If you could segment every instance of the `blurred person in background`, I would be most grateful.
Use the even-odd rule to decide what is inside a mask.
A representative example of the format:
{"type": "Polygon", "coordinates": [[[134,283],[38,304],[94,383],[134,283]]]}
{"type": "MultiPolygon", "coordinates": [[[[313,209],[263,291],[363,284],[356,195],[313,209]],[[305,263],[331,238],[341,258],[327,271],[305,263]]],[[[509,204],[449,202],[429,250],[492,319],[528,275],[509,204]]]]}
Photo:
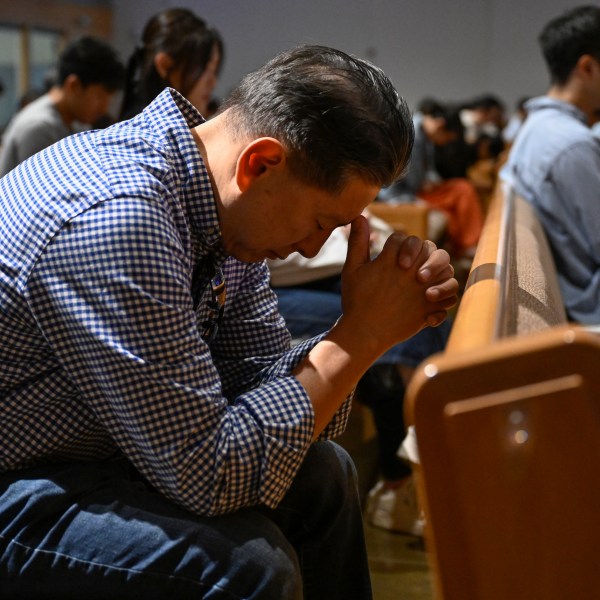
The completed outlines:
{"type": "Polygon", "coordinates": [[[474,98],[470,101],[464,104],[460,112],[460,117],[465,129],[464,136],[468,144],[475,144],[481,134],[486,134],[491,137],[500,135],[507,122],[505,106],[501,100],[494,95],[490,94],[484,94],[474,98]]]}
{"type": "Polygon", "coordinates": [[[481,201],[475,188],[466,178],[443,178],[436,167],[436,149],[461,138],[465,132],[457,110],[433,99],[427,98],[422,101],[413,117],[415,140],[406,176],[380,192],[378,200],[386,202],[411,201],[420,198],[428,203],[432,208],[443,212],[447,218],[448,249],[455,259],[461,258],[472,259],[483,225],[483,213],[481,201]]]}
{"type": "Polygon", "coordinates": [[[512,145],[508,159],[499,176],[513,187],[515,191],[534,206],[544,229],[555,260],[559,283],[569,320],[591,325],[600,324],[600,144],[591,127],[600,117],[600,7],[590,5],[577,7],[551,20],[544,28],[538,38],[550,77],[550,86],[546,95],[530,99],[525,105],[527,116],[512,145]]]}
{"type": "Polygon", "coordinates": [[[93,124],[108,111],[109,105],[116,91],[123,87],[125,70],[114,49],[104,41],[88,36],[72,41],[59,56],[55,84],[44,94],[26,105],[13,117],[4,134],[0,159],[0,176],[4,175],[26,159],[61,139],[93,124]]]}
{"type": "Polygon", "coordinates": [[[207,115],[210,103],[224,57],[224,47],[221,37],[217,31],[208,27],[204,20],[188,9],[182,8],[171,8],[156,14],[145,25],[141,40],[128,61],[126,83],[120,118],[127,119],[142,111],[165,87],[173,88],[183,95],[203,116],[207,115]]]}

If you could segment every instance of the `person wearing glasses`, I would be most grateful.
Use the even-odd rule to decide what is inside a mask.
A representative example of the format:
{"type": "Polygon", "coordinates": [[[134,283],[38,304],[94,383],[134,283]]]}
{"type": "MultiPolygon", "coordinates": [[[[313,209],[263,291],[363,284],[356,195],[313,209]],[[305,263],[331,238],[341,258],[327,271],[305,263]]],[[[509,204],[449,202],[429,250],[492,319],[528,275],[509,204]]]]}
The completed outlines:
{"type": "Polygon", "coordinates": [[[363,60],[323,46],[304,46],[282,53],[245,78],[209,122],[175,90],[166,89],[139,115],[105,129],[72,136],[41,152],[0,180],[0,481],[0,587],[4,598],[53,595],[57,597],[326,599],[372,597],[354,466],[346,452],[330,440],[345,429],[355,384],[379,355],[424,327],[440,325],[458,296],[448,253],[418,238],[392,234],[375,260],[369,259],[369,230],[361,213],[383,187],[404,173],[414,137],[409,109],[381,70],[363,60]],[[313,257],[335,228],[352,224],[342,278],[343,315],[329,331],[293,347],[270,286],[266,260],[296,252],[313,257]]]}

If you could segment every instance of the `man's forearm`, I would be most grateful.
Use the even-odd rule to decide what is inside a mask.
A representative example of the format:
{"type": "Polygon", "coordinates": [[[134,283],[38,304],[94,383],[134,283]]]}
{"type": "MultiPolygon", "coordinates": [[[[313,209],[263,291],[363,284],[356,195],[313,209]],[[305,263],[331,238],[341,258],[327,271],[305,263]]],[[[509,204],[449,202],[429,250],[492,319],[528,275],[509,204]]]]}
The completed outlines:
{"type": "Polygon", "coordinates": [[[338,322],[324,339],[316,345],[292,372],[305,389],[313,406],[315,418],[315,428],[312,439],[316,439],[331,420],[344,401],[349,396],[364,373],[385,350],[350,331],[344,322],[338,322]]]}

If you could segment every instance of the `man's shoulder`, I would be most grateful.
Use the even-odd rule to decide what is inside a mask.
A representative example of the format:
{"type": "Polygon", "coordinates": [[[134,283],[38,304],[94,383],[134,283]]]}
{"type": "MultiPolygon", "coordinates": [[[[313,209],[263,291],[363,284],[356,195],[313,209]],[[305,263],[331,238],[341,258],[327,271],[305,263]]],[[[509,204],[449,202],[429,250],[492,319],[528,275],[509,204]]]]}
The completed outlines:
{"type": "Polygon", "coordinates": [[[589,146],[594,149],[598,144],[590,128],[583,120],[582,116],[576,108],[550,102],[541,105],[530,112],[517,137],[511,151],[511,159],[521,162],[547,163],[551,165],[561,156],[565,155],[578,145],[589,146]]]}
{"type": "Polygon", "coordinates": [[[568,183],[571,188],[588,184],[589,177],[595,177],[590,165],[598,164],[600,157],[600,144],[587,124],[583,115],[576,107],[556,102],[546,102],[541,104],[529,113],[511,149],[508,160],[500,172],[500,177],[514,187],[518,193],[536,204],[547,203],[552,196],[548,191],[552,188],[557,191],[556,182],[568,183]],[[589,161],[590,157],[597,157],[589,161]]]}
{"type": "Polygon", "coordinates": [[[38,122],[41,121],[52,121],[61,118],[53,103],[49,95],[45,94],[28,104],[17,113],[14,118],[15,123],[24,124],[29,121],[34,120],[38,122]]]}
{"type": "Polygon", "coordinates": [[[583,114],[578,108],[571,104],[557,101],[544,97],[529,105],[530,111],[523,127],[523,135],[549,140],[556,144],[570,145],[572,143],[580,141],[590,141],[592,134],[583,114]]]}
{"type": "Polygon", "coordinates": [[[49,98],[43,95],[42,97],[29,104],[16,114],[7,129],[6,136],[7,140],[10,138],[18,140],[31,134],[35,134],[39,135],[43,133],[56,131],[59,139],[70,132],[62,120],[58,112],[49,98]]]}

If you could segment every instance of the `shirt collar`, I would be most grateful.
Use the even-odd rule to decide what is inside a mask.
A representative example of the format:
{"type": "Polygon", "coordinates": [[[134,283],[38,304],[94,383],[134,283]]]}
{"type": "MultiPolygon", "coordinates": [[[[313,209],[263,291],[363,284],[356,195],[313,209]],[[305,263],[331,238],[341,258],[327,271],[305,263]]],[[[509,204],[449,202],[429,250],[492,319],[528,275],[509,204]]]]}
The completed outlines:
{"type": "Polygon", "coordinates": [[[531,112],[547,109],[554,109],[564,113],[570,114],[571,116],[580,121],[589,128],[589,124],[586,116],[584,112],[573,104],[568,102],[563,101],[547,96],[541,96],[529,100],[525,105],[526,111],[531,112]]]}
{"type": "Polygon", "coordinates": [[[174,89],[167,88],[142,112],[146,118],[155,122],[163,131],[163,135],[168,138],[166,146],[181,182],[180,195],[180,202],[189,220],[192,234],[199,244],[201,253],[211,252],[220,263],[226,256],[221,244],[221,235],[215,199],[207,168],[191,133],[190,129],[205,122],[204,118],[190,102],[174,89]],[[169,123],[165,129],[165,122],[169,123]]]}

